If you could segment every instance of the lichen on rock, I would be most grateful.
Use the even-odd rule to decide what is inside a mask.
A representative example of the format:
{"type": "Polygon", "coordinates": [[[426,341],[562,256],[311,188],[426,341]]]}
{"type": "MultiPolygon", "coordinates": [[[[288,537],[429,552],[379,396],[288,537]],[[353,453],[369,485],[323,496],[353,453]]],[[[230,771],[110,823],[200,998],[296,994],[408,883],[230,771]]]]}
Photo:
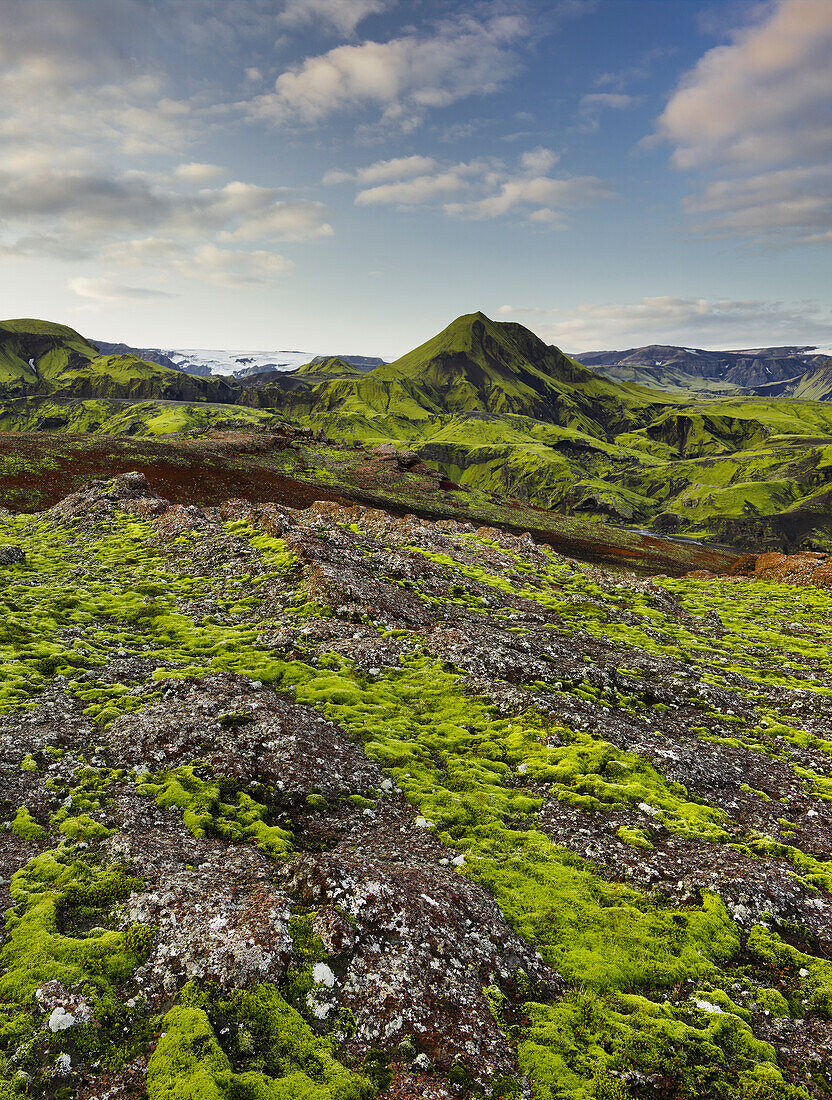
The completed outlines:
{"type": "Polygon", "coordinates": [[[832,596],[826,589],[748,576],[648,580],[580,565],[525,537],[452,520],[435,522],[325,501],[303,510],[231,500],[221,508],[168,505],[139,474],[93,484],[44,514],[6,518],[4,535],[25,554],[0,563],[0,643],[8,674],[0,690],[0,888],[7,891],[0,980],[0,1096],[163,1098],[515,1098],[828,1097],[832,1040],[832,596]]]}

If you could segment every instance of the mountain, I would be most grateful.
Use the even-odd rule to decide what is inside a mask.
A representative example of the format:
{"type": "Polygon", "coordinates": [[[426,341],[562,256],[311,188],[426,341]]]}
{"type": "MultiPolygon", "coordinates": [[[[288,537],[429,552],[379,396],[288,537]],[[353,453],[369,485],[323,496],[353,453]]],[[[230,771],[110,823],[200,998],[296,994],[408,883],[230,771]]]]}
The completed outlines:
{"type": "MultiPolygon", "coordinates": [[[[633,390],[606,381],[519,325],[495,322],[480,313],[460,317],[435,337],[391,363],[380,366],[358,378],[341,374],[338,378],[319,380],[305,371],[295,371],[269,380],[256,395],[247,395],[247,400],[285,410],[346,430],[372,421],[378,429],[386,423],[412,422],[416,431],[436,417],[467,414],[520,415],[605,437],[623,424],[632,425],[633,390]]],[[[641,391],[634,404],[651,404],[650,395],[641,391]]]]}
{"type": "Polygon", "coordinates": [[[129,354],[149,362],[154,362],[167,368],[205,377],[210,376],[211,372],[209,367],[200,364],[180,363],[175,362],[170,356],[159,349],[153,348],[138,349],[122,343],[110,343],[96,340],[94,344],[103,355],[124,354],[129,354]]]}
{"type": "Polygon", "coordinates": [[[382,358],[377,357],[350,355],[340,355],[336,356],[316,356],[311,362],[315,364],[334,358],[346,363],[351,366],[357,368],[363,372],[371,370],[385,362],[382,358]]]}
{"type": "Polygon", "coordinates": [[[796,383],[791,396],[806,400],[821,400],[828,401],[832,400],[832,357],[826,357],[812,370],[803,375],[796,383]]]}
{"type": "Polygon", "coordinates": [[[234,397],[228,384],[222,380],[193,378],[176,369],[149,362],[131,354],[102,355],[97,347],[69,327],[31,319],[0,321],[0,394],[8,396],[84,399],[89,398],[111,398],[135,400],[149,398],[179,401],[199,401],[222,402],[234,397]]]}
{"type": "Polygon", "coordinates": [[[760,348],[736,351],[715,351],[663,345],[650,345],[623,351],[588,352],[581,355],[581,361],[612,380],[692,393],[733,394],[743,391],[761,392],[764,387],[783,386],[782,392],[805,375],[820,367],[826,358],[812,346],[791,346],[760,348]]]}
{"type": "MultiPolygon", "coordinates": [[[[832,480],[832,404],[771,394],[771,384],[757,396],[735,390],[730,397],[666,391],[603,377],[517,324],[496,322],[477,312],[456,319],[437,335],[395,361],[364,372],[338,356],[300,364],[293,370],[266,372],[264,363],[248,363],[243,369],[262,368],[242,379],[198,378],[126,355],[105,357],[73,330],[40,322],[9,322],[0,334],[6,385],[0,401],[0,430],[53,430],[147,435],[222,430],[260,431],[286,422],[351,446],[327,471],[314,462],[315,475],[327,484],[348,483],[363,464],[359,447],[377,444],[412,456],[438,473],[440,484],[470,494],[480,509],[511,499],[516,505],[625,524],[748,547],[826,546],[832,532],[832,512],[825,502],[832,480]]],[[[802,382],[807,397],[830,393],[826,358],[802,382]]],[[[789,356],[758,351],[758,360],[777,364],[789,356]]]]}

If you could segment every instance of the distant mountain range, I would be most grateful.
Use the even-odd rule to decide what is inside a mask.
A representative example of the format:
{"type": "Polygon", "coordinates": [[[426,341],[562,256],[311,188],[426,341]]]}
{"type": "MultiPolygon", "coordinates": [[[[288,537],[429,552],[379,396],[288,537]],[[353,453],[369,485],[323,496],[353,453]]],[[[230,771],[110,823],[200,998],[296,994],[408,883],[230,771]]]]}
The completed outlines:
{"type": "MultiPolygon", "coordinates": [[[[125,344],[94,341],[94,345],[104,354],[128,354],[190,375],[208,377],[212,375],[230,376],[243,379],[258,375],[292,370],[311,361],[316,362],[324,360],[325,356],[313,356],[311,352],[282,350],[274,351],[241,351],[185,349],[136,348],[125,344]]],[[[378,357],[356,356],[338,356],[361,370],[371,370],[385,361],[378,357]]]]}
{"type": "MultiPolygon", "coordinates": [[[[712,395],[789,396],[812,400],[832,399],[832,358],[813,345],[772,347],[724,351],[716,351],[669,345],[649,345],[620,351],[599,351],[585,353],[577,357],[582,363],[612,381],[635,384],[680,393],[712,395]]],[[[248,382],[262,375],[291,372],[307,364],[329,363],[336,360],[367,373],[386,363],[381,357],[350,355],[325,356],[297,350],[257,351],[139,348],[120,343],[93,341],[104,355],[129,355],[198,377],[222,376],[248,382]]]]}
{"type": "Polygon", "coordinates": [[[665,347],[584,356],[604,374],[550,346],[519,324],[494,321],[479,312],[455,319],[446,329],[399,359],[367,370],[365,357],[357,367],[345,357],[319,357],[286,370],[288,363],[259,361],[252,355],[218,352],[208,364],[225,366],[225,375],[194,376],[181,368],[189,353],[163,353],[174,367],[123,351],[107,355],[72,329],[38,320],[0,322],[0,430],[83,432],[147,436],[221,429],[250,430],[289,424],[357,447],[380,444],[415,453],[448,483],[485,501],[511,499],[534,507],[744,545],[796,546],[808,538],[821,546],[832,532],[832,401],[832,359],[798,347],[720,353],[665,347]],[[669,375],[680,383],[672,390],[645,386],[648,370],[665,384],[669,375]],[[697,379],[717,389],[696,390],[697,379]],[[801,401],[775,392],[791,389],[801,401]]]}
{"type": "Polygon", "coordinates": [[[611,380],[688,393],[735,394],[786,396],[825,400],[832,396],[832,376],[830,372],[830,357],[815,346],[766,347],[731,351],[716,351],[664,345],[649,345],[622,351],[604,351],[585,353],[580,356],[582,362],[611,380]]]}

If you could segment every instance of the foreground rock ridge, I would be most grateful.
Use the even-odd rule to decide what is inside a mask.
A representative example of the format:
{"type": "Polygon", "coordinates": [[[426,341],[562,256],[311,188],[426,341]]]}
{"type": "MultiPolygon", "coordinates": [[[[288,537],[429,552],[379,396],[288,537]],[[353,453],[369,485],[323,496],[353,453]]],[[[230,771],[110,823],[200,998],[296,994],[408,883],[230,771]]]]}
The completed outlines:
{"type": "Polygon", "coordinates": [[[168,503],[136,472],[91,484],[41,514],[0,516],[0,626],[5,674],[0,689],[0,890],[6,915],[0,962],[0,1095],[87,1100],[358,1100],[362,1098],[820,1098],[832,1095],[832,591],[753,576],[645,579],[579,564],[522,534],[323,501],[301,510],[232,498],[218,508],[168,503]]]}

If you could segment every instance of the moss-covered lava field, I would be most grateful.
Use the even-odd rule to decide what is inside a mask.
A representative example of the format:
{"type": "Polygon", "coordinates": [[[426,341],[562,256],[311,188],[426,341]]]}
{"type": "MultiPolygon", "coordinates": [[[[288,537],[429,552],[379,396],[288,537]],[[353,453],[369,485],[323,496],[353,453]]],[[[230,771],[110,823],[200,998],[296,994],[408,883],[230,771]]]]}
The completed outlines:
{"type": "Polygon", "coordinates": [[[644,578],[583,563],[530,536],[455,518],[435,520],[332,500],[290,506],[236,499],[200,503],[164,500],[141,472],[82,488],[44,511],[5,512],[0,529],[0,642],[5,672],[0,692],[0,887],[7,910],[0,962],[0,1095],[86,1100],[387,1100],[471,1098],[818,1100],[832,1094],[832,591],[744,577],[644,578]]]}

